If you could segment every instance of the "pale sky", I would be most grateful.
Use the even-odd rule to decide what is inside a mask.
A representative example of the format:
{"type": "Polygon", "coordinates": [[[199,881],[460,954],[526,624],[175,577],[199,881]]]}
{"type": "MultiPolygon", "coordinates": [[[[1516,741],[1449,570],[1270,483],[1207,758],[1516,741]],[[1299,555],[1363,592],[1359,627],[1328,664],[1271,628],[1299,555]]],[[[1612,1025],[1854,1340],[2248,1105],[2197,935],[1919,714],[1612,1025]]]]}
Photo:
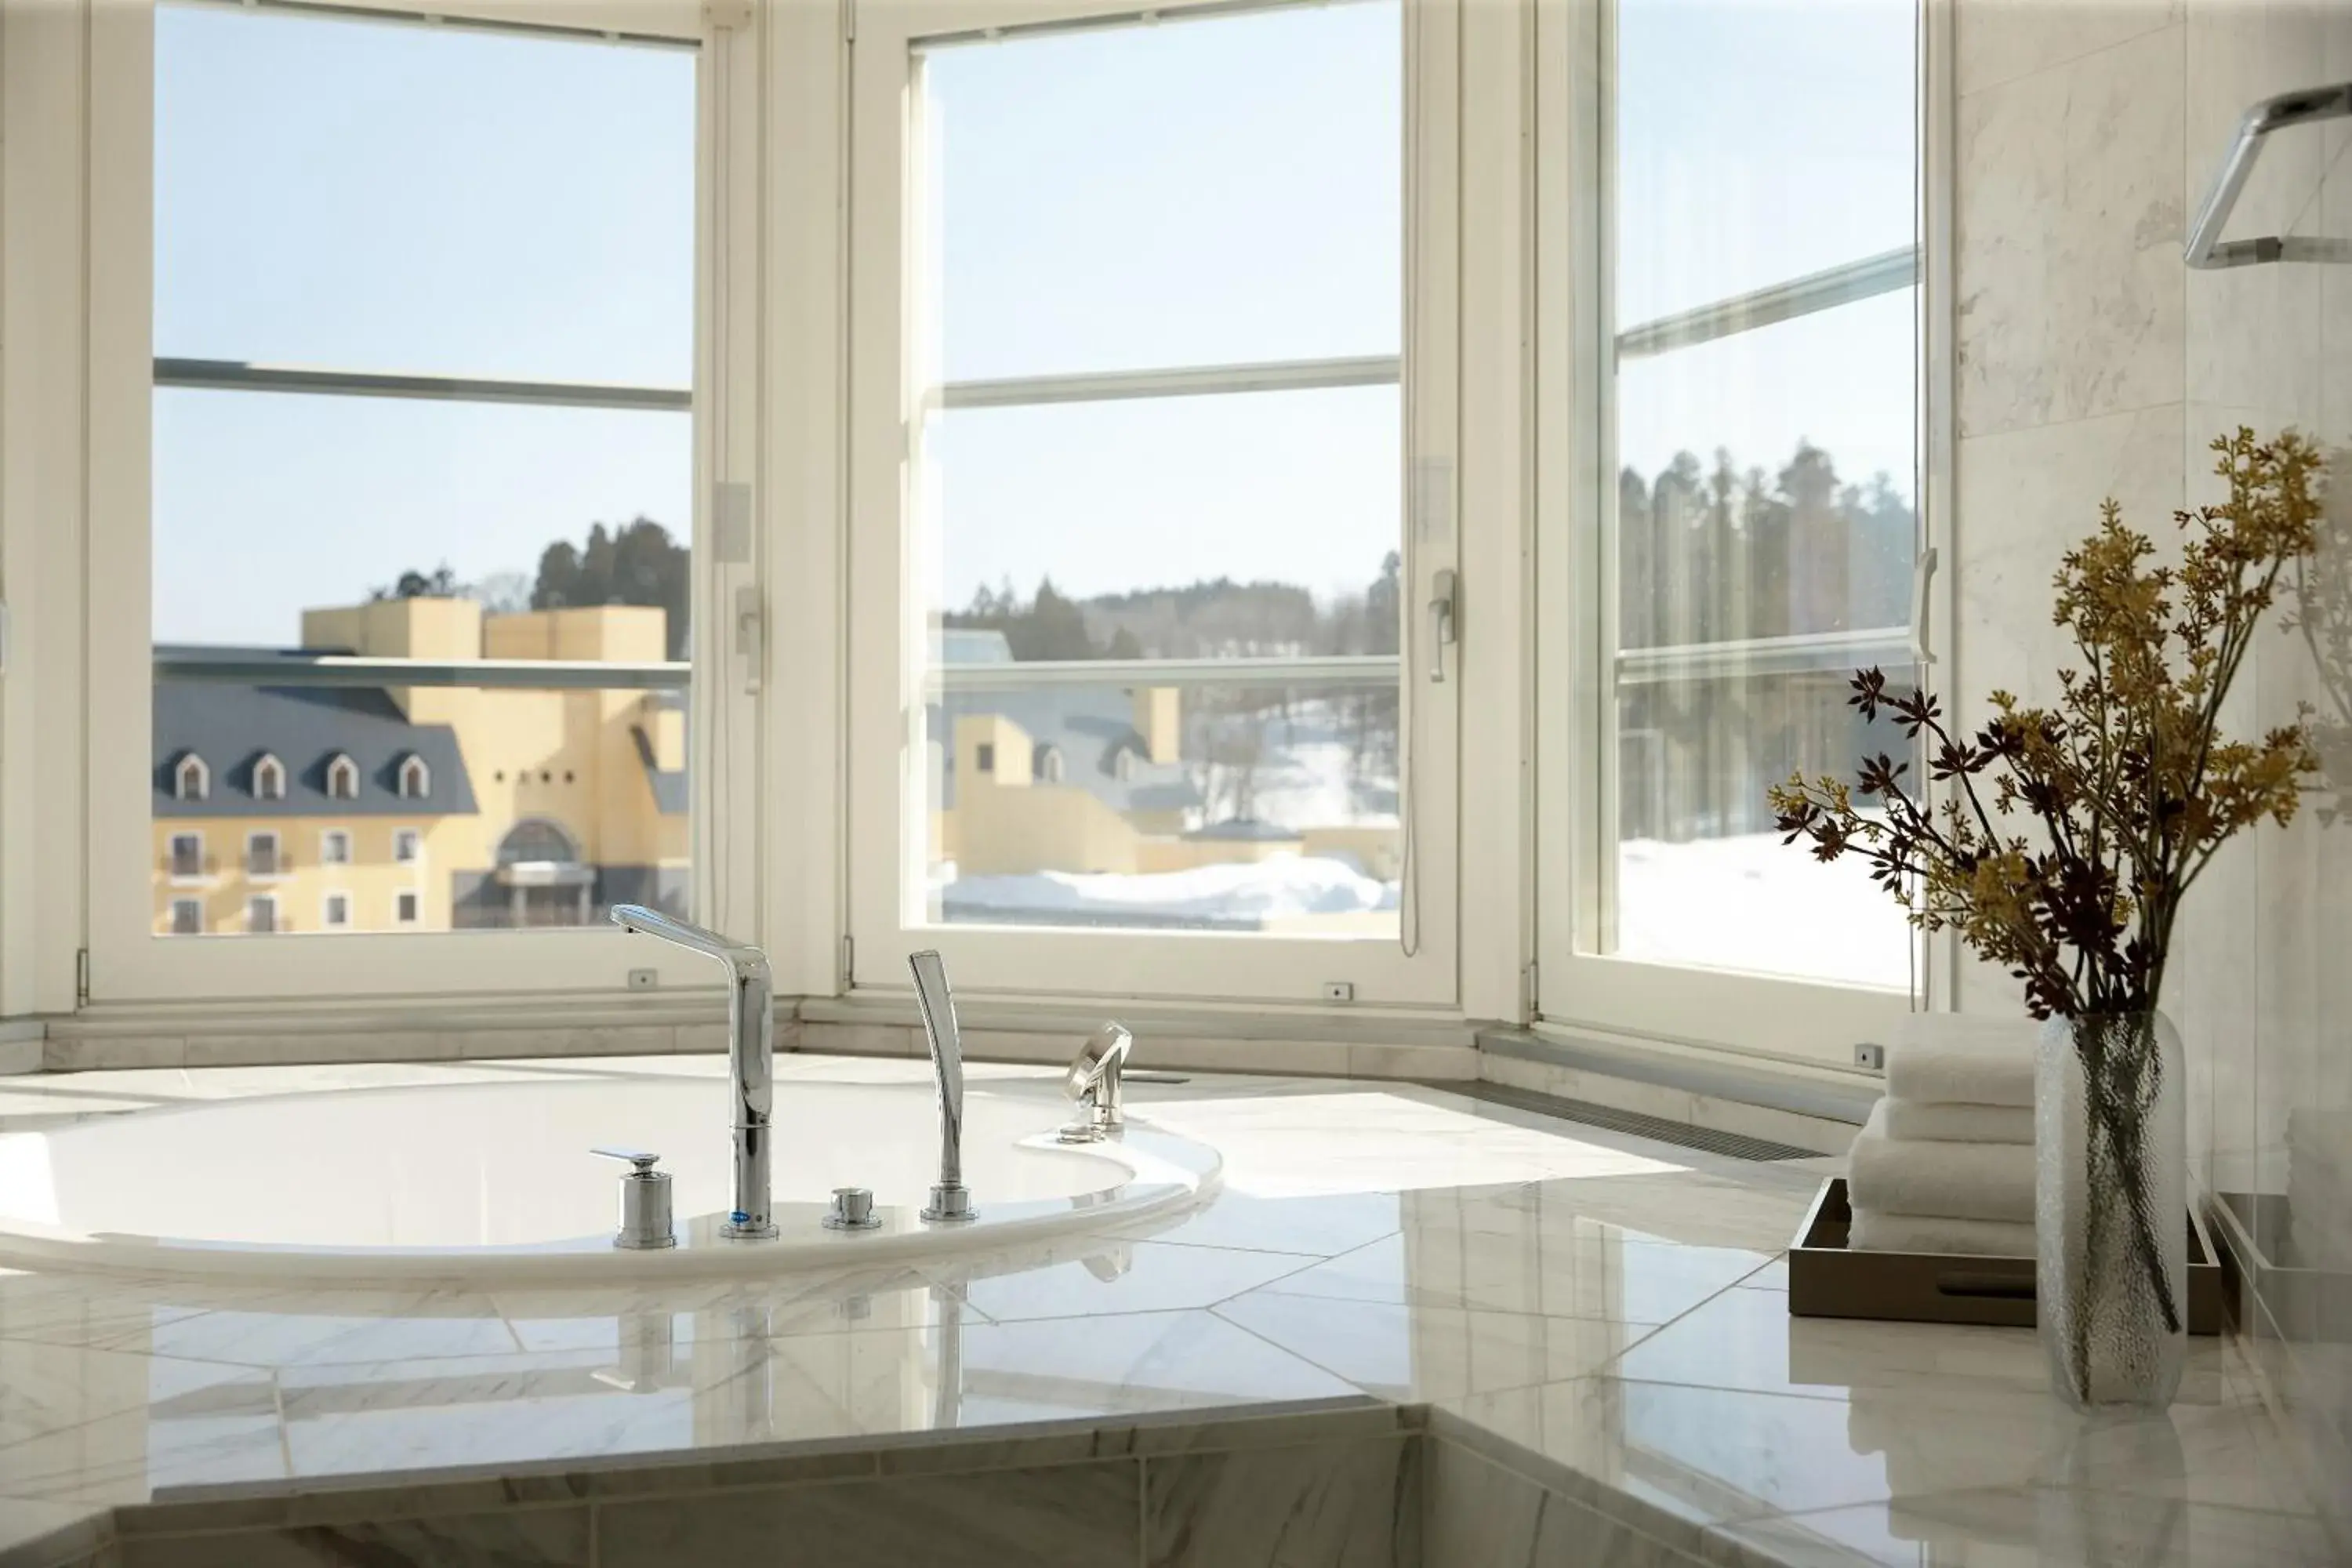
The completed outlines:
{"type": "MultiPolygon", "coordinates": [[[[168,5],[158,10],[156,352],[354,368],[685,384],[692,342],[693,57],[676,51],[168,5]]],[[[1401,33],[1396,0],[956,47],[928,57],[944,363],[953,378],[1396,352],[1400,338],[1401,33]]],[[[163,390],[155,397],[155,634],[159,640],[292,642],[302,606],[352,601],[404,569],[448,563],[461,578],[531,570],[545,544],[644,512],[682,532],[690,510],[687,416],[163,390]]],[[[959,606],[979,583],[1055,581],[1080,595],[1225,575],[1360,589],[1401,536],[1399,407],[1393,388],[959,412],[932,430],[945,600],[959,606]]],[[[1907,2],[1642,4],[1622,8],[1621,321],[1633,321],[1907,241],[1913,159],[1908,139],[1871,130],[1909,123],[1912,18],[1907,2]]],[[[1850,479],[1909,465],[1910,426],[1906,294],[1627,369],[1620,437],[1624,459],[1652,471],[1681,446],[1778,467],[1803,436],[1831,449],[1850,479]]]]}

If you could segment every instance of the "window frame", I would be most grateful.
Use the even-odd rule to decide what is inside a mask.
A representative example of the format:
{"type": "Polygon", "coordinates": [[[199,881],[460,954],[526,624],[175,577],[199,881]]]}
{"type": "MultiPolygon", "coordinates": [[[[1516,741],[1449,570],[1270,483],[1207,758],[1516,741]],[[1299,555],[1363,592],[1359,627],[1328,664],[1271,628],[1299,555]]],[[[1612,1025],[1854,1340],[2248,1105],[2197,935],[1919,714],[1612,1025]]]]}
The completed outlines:
{"type": "Polygon", "coordinates": [[[197,752],[190,752],[184,754],[174,765],[174,798],[182,801],[201,802],[210,798],[210,767],[197,752]],[[193,790],[188,786],[192,769],[194,784],[193,790]]]}
{"type": "Polygon", "coordinates": [[[205,868],[205,835],[201,830],[175,829],[170,833],[167,842],[167,878],[173,886],[202,885],[211,880],[205,868]],[[185,873],[179,872],[179,845],[184,842],[193,844],[194,870],[185,873]]]}
{"type": "Polygon", "coordinates": [[[352,862],[352,848],[353,837],[349,828],[331,827],[319,830],[319,863],[322,866],[350,866],[352,862]]]}
{"type": "Polygon", "coordinates": [[[413,926],[420,921],[422,910],[422,890],[415,888],[395,889],[394,899],[394,925],[397,927],[413,926]]]}
{"type": "Polygon", "coordinates": [[[246,934],[286,934],[286,928],[278,922],[279,900],[274,893],[255,893],[246,899],[246,922],[244,930],[246,934]],[[256,925],[257,911],[267,911],[267,924],[256,925]]]}
{"type": "MultiPolygon", "coordinates": [[[[253,998],[397,993],[428,999],[627,992],[629,970],[654,967],[664,988],[698,984],[705,964],[682,951],[625,944],[605,930],[355,931],[330,955],[303,945],[159,942],[152,874],[130,825],[152,818],[151,430],[153,376],[154,0],[122,0],[93,13],[87,30],[86,183],[72,208],[57,200],[58,221],[87,234],[84,305],[93,327],[77,362],[89,410],[84,558],[121,563],[118,571],[77,574],[79,652],[91,706],[121,720],[87,734],[86,809],[79,835],[87,955],[82,1008],[148,1003],[240,1005],[253,998]]],[[[751,422],[762,379],[760,355],[721,351],[731,323],[748,341],[758,334],[761,45],[773,18],[759,7],[707,6],[691,0],[457,0],[431,5],[362,0],[390,25],[452,18],[547,38],[551,47],[687,47],[695,55],[692,476],[688,531],[695,562],[688,818],[698,921],[756,937],[760,872],[713,875],[727,843],[755,843],[763,753],[758,737],[763,639],[740,637],[719,606],[757,604],[769,553],[753,513],[731,532],[724,562],[714,535],[713,496],[721,481],[750,489],[757,445],[751,422]]],[[[315,25],[344,25],[329,11],[315,25]]]]}
{"type": "Polygon", "coordinates": [[[200,936],[205,934],[204,900],[194,899],[175,898],[170,900],[167,912],[168,924],[163,935],[169,937],[200,936]],[[180,914],[183,910],[194,911],[190,930],[184,931],[180,930],[180,914]]]}
{"type": "Polygon", "coordinates": [[[424,861],[424,833],[421,827],[411,826],[394,826],[390,831],[391,860],[395,865],[422,867],[424,861]]]}
{"type": "MultiPolygon", "coordinates": [[[[1910,992],[1627,958],[1589,951],[1579,933],[1606,929],[1614,868],[1613,775],[1619,742],[1605,646],[1614,634],[1615,554],[1603,529],[1603,487],[1614,484],[1612,354],[1614,0],[1597,6],[1538,0],[1536,19],[1536,415],[1532,436],[1536,503],[1536,1026],[1539,1032],[1630,1038],[1851,1068],[1856,1043],[1884,1040],[1905,1012],[1948,1005],[1949,943],[1916,941],[1910,992]]],[[[1916,499],[1919,552],[1949,559],[1950,480],[1949,179],[1952,155],[1951,19],[1946,0],[1916,0],[1916,499]]],[[[1916,637],[1932,660],[1934,630],[1950,626],[1949,574],[1932,577],[1916,637]]]]}
{"type": "Polygon", "coordinates": [[[278,880],[288,875],[283,852],[282,835],[276,830],[258,829],[247,832],[243,872],[249,880],[278,880]],[[268,847],[269,870],[259,870],[260,847],[266,842],[268,847]]]}
{"type": "Polygon", "coordinates": [[[346,931],[351,930],[352,894],[345,889],[331,889],[322,891],[320,902],[320,928],[322,931],[346,931]],[[333,912],[338,903],[342,907],[343,918],[340,920],[334,919],[333,912]]]}
{"type": "MultiPolygon", "coordinates": [[[[1320,1003],[1328,984],[1345,982],[1360,1005],[1445,1008],[1459,1000],[1455,874],[1459,680],[1433,684],[1408,619],[1398,681],[1411,767],[1404,794],[1412,853],[1401,917],[1406,941],[1166,930],[1111,931],[920,923],[905,913],[927,853],[922,751],[908,744],[901,716],[921,708],[926,651],[903,604],[913,498],[907,470],[912,407],[919,397],[917,253],[921,127],[916,46],[926,39],[1156,17],[1168,26],[1233,8],[1223,0],[1181,0],[1158,5],[1085,0],[860,0],[851,62],[850,273],[861,282],[851,297],[849,441],[849,571],[846,835],[851,992],[905,993],[904,952],[934,946],[949,959],[961,990],[1030,996],[1115,994],[1192,1003],[1320,1003]]],[[[1426,599],[1435,574],[1459,564],[1452,521],[1454,486],[1461,8],[1455,0],[1404,0],[1399,46],[1402,53],[1402,342],[1399,548],[1405,556],[1407,616],[1426,599]]]]}
{"type": "Polygon", "coordinates": [[[264,752],[254,761],[252,774],[252,795],[256,800],[284,801],[287,795],[287,774],[283,763],[272,753],[264,752]],[[270,781],[265,788],[265,779],[270,781]]]}
{"type": "Polygon", "coordinates": [[[397,765],[396,779],[396,795],[401,799],[420,800],[429,798],[431,791],[430,768],[423,758],[412,752],[404,756],[397,765]],[[412,788],[412,778],[415,781],[412,788]]]}

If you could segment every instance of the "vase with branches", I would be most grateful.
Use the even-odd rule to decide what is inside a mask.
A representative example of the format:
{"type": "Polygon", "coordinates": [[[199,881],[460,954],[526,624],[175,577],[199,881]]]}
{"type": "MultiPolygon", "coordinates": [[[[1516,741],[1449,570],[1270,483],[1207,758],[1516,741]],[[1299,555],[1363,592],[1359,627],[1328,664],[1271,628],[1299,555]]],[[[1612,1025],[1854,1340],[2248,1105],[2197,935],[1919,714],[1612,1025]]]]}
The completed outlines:
{"type": "Polygon", "coordinates": [[[2316,764],[2310,731],[2300,721],[2241,740],[2223,734],[2223,708],[2289,572],[2312,552],[2320,514],[2318,453],[2293,432],[2264,442],[2244,427],[2212,443],[2227,500],[2176,515],[2183,538],[2172,562],[2106,501],[2096,531],[2063,557],[2053,622],[2071,634],[2080,659],[2059,673],[2056,702],[2035,707],[1995,690],[1985,723],[1965,731],[1922,689],[1898,689],[1875,668],[1856,673],[1851,703],[1866,719],[1891,714],[1925,764],[1924,789],[1906,763],[1884,754],[1863,759],[1853,781],[1795,775],[1769,794],[1780,831],[1824,862],[1858,856],[1920,931],[1948,931],[2021,983],[2027,1011],[2046,1023],[2037,1089],[2039,1316],[2058,1389],[2075,1404],[2168,1403],[2179,1381],[2184,1314],[2184,1096],[2178,1041],[2158,1010],[2184,902],[2229,839],[2266,819],[2284,825],[2294,816],[2303,776],[2316,764]]]}

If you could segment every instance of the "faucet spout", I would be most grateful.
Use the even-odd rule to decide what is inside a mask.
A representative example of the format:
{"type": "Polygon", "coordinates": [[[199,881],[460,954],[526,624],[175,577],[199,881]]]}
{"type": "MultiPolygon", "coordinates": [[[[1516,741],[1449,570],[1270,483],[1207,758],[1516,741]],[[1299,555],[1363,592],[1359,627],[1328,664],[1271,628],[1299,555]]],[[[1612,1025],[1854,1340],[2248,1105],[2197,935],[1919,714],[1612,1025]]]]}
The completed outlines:
{"type": "Polygon", "coordinates": [[[1123,1075],[1132,1045],[1132,1033],[1116,1021],[1105,1023],[1088,1040],[1066,1070],[1064,1088],[1067,1096],[1087,1109],[1087,1121],[1099,1135],[1123,1124],[1123,1075]]]}
{"type": "Polygon", "coordinates": [[[963,1119],[963,1077],[960,1038],[951,992],[942,959],[936,950],[911,953],[909,960],[919,1006],[936,1073],[941,1121],[940,1175],[920,1216],[933,1223],[961,1222],[977,1217],[961,1178],[961,1144],[963,1119]]]}
{"type": "Polygon", "coordinates": [[[736,1239],[771,1239],[779,1234],[772,1214],[772,1121],[773,1093],[773,1041],[772,973],[763,951],[641,906],[624,904],[612,907],[610,920],[628,931],[651,936],[722,962],[730,973],[730,1075],[732,1100],[732,1207],[720,1235],[736,1239]]]}

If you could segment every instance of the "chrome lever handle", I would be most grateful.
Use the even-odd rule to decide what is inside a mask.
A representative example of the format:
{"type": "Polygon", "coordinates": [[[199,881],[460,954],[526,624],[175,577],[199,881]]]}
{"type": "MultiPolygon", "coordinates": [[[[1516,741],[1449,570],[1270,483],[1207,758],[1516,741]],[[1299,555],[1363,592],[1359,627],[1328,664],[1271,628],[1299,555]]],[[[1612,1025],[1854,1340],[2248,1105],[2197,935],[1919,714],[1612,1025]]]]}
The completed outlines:
{"type": "Polygon", "coordinates": [[[634,1174],[641,1176],[652,1173],[653,1168],[661,1156],[656,1152],[646,1152],[619,1147],[598,1146],[589,1150],[592,1154],[633,1164],[634,1174]]]}

